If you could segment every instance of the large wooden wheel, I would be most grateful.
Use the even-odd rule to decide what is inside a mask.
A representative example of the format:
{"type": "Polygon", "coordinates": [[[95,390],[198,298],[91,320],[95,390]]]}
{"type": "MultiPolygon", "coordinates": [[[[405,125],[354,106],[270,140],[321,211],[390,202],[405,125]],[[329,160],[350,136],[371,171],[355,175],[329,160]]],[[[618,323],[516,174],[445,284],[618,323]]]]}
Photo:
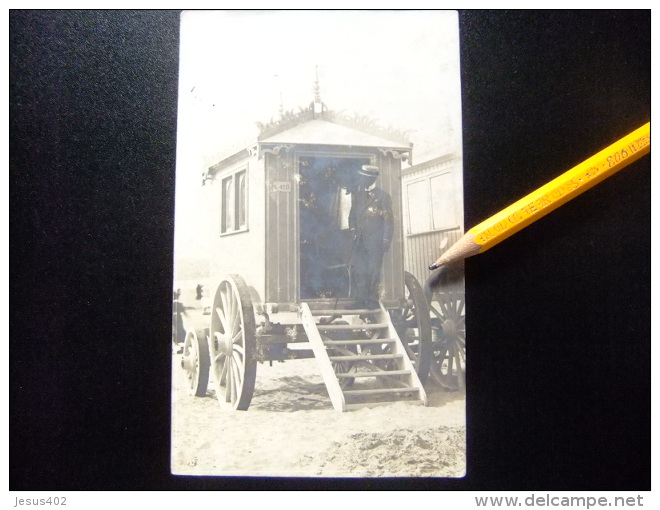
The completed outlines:
{"type": "Polygon", "coordinates": [[[432,346],[433,358],[430,369],[431,376],[440,385],[451,390],[456,390],[465,386],[465,370],[466,362],[465,345],[466,341],[465,324],[465,297],[463,271],[459,269],[446,267],[436,270],[425,283],[424,290],[432,314],[433,342],[432,346]]]}
{"type": "Polygon", "coordinates": [[[405,297],[406,304],[403,308],[389,310],[392,321],[421,382],[426,383],[431,362],[431,344],[432,334],[429,307],[422,288],[417,280],[412,274],[405,272],[405,297]]]}
{"type": "Polygon", "coordinates": [[[210,365],[217,397],[221,404],[237,410],[245,410],[249,407],[254,390],[256,374],[256,358],[255,321],[252,302],[247,286],[239,275],[230,275],[218,285],[214,300],[211,321],[209,344],[210,365]]]}
{"type": "Polygon", "coordinates": [[[191,330],[186,333],[184,341],[183,352],[181,358],[181,366],[187,374],[188,382],[188,387],[191,395],[200,397],[205,395],[207,390],[209,375],[209,354],[208,345],[205,331],[196,332],[191,330]]]}

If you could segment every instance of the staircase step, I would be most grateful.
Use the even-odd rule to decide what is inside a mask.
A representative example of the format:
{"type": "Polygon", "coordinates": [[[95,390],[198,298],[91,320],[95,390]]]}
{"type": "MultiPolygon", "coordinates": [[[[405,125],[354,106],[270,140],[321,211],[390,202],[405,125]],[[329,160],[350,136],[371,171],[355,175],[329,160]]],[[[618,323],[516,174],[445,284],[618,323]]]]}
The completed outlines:
{"type": "Polygon", "coordinates": [[[359,361],[382,360],[389,360],[402,358],[404,356],[401,354],[389,354],[367,355],[363,355],[359,355],[349,356],[329,356],[330,361],[359,361]]]}
{"type": "Polygon", "coordinates": [[[335,410],[342,411],[368,406],[377,406],[399,401],[427,404],[427,397],[423,387],[388,315],[380,310],[329,310],[330,304],[320,304],[318,310],[312,311],[308,303],[301,303],[301,321],[318,364],[331,401],[335,410]],[[366,313],[374,313],[376,317],[381,317],[379,323],[346,324],[349,320],[332,322],[342,316],[357,316],[366,313]],[[368,382],[370,377],[374,378],[367,387],[372,389],[359,389],[359,384],[345,390],[341,388],[340,381],[355,379],[368,382]],[[396,386],[411,385],[403,388],[385,388],[388,377],[399,377],[396,386]],[[341,367],[340,362],[354,363],[362,369],[354,373],[350,370],[341,367]],[[393,352],[383,353],[379,346],[389,344],[393,352]],[[350,352],[358,345],[364,346],[360,354],[350,352]],[[376,362],[379,360],[391,360],[382,367],[376,362]],[[369,354],[370,345],[375,350],[382,354],[369,354]],[[358,336],[376,337],[381,336],[388,338],[372,338],[362,339],[358,336]],[[346,336],[345,341],[337,338],[346,336]],[[344,370],[337,374],[335,370],[344,370]]]}
{"type": "Polygon", "coordinates": [[[344,395],[347,396],[375,395],[380,394],[388,394],[409,393],[413,394],[419,392],[419,388],[413,387],[409,387],[405,388],[385,388],[362,390],[344,390],[344,395]]]}
{"type": "Polygon", "coordinates": [[[382,370],[384,371],[363,372],[349,373],[338,373],[335,375],[339,378],[349,378],[372,377],[396,376],[401,375],[409,375],[412,373],[408,370],[396,370],[388,371],[382,370]]]}
{"type": "MultiPolygon", "coordinates": [[[[350,411],[363,409],[367,405],[369,408],[379,406],[386,406],[398,401],[397,399],[389,400],[388,398],[387,400],[373,401],[358,403],[346,403],[344,409],[346,411],[350,411]]],[[[424,402],[425,401],[420,398],[416,399],[406,400],[400,399],[410,405],[425,405],[424,402]]]]}
{"type": "Polygon", "coordinates": [[[396,339],[386,338],[384,339],[360,339],[338,340],[324,340],[324,345],[329,346],[354,345],[369,345],[390,344],[395,343],[396,339]]]}
{"type": "Polygon", "coordinates": [[[342,316],[347,315],[347,316],[377,313],[381,311],[378,307],[375,309],[362,309],[348,310],[344,309],[330,310],[321,310],[323,309],[316,310],[312,310],[312,315],[317,316],[328,316],[337,315],[342,316]]]}
{"type": "Polygon", "coordinates": [[[317,324],[317,328],[321,331],[338,331],[342,330],[347,331],[353,330],[352,331],[368,330],[381,329],[388,327],[388,323],[374,323],[370,324],[353,325],[349,324],[329,324],[325,325],[321,324],[317,324]]]}

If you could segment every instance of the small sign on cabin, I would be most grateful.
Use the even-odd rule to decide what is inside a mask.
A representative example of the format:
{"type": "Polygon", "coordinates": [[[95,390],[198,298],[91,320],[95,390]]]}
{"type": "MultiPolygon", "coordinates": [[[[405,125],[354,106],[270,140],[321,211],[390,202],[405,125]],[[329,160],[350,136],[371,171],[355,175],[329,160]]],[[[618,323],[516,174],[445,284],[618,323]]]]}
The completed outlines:
{"type": "Polygon", "coordinates": [[[272,181],[271,184],[271,192],[291,192],[291,183],[287,181],[272,181]]]}

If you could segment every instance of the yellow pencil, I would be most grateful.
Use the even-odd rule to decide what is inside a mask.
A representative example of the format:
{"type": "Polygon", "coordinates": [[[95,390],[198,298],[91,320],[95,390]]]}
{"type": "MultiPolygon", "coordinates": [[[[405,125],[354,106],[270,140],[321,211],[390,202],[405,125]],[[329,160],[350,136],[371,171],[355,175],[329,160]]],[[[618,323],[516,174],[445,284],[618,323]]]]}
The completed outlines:
{"type": "Polygon", "coordinates": [[[430,271],[485,251],[602,181],[646,154],[650,151],[650,122],[639,128],[558,177],[472,228],[433,263],[429,267],[430,271]]]}

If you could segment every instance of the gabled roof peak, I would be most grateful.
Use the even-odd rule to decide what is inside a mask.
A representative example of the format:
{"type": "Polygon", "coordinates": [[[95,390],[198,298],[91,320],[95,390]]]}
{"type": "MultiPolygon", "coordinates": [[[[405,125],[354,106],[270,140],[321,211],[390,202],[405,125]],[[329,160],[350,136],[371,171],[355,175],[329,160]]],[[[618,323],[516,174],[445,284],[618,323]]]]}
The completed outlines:
{"type": "Polygon", "coordinates": [[[412,130],[404,131],[394,129],[390,126],[384,127],[380,122],[358,114],[349,114],[344,110],[336,112],[328,109],[321,99],[318,68],[316,64],[315,69],[315,79],[313,89],[314,94],[313,101],[306,107],[299,107],[295,110],[284,110],[280,93],[279,118],[271,118],[269,122],[264,123],[258,122],[256,124],[259,130],[257,141],[264,140],[313,120],[320,120],[350,128],[394,142],[402,146],[412,146],[408,136],[412,130]]]}
{"type": "Polygon", "coordinates": [[[362,115],[348,113],[344,110],[337,112],[328,109],[321,103],[323,107],[321,116],[316,113],[315,103],[311,103],[307,108],[300,108],[296,111],[292,110],[285,111],[281,114],[279,119],[272,119],[267,123],[256,123],[260,131],[257,140],[261,141],[310,121],[315,120],[320,120],[351,128],[395,142],[404,146],[411,146],[408,136],[411,131],[396,130],[390,126],[384,127],[377,121],[362,115]]]}

